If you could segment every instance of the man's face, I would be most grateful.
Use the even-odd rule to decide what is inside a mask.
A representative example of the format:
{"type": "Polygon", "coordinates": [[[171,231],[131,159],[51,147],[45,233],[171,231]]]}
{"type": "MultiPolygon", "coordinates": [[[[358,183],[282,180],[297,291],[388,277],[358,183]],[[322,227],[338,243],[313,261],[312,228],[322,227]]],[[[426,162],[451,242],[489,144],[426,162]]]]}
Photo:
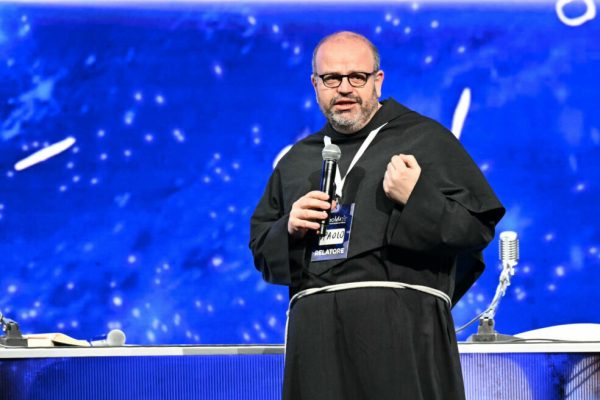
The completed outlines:
{"type": "MultiPolygon", "coordinates": [[[[381,88],[384,76],[383,71],[379,71],[375,74],[370,76],[363,87],[353,87],[347,78],[343,78],[341,84],[336,88],[328,88],[318,76],[312,75],[312,81],[321,110],[334,128],[341,133],[353,133],[363,128],[371,119],[380,106],[378,99],[381,94],[381,88]]],[[[333,74],[347,75],[356,72],[372,73],[374,69],[374,61],[372,52],[367,43],[355,38],[332,38],[321,45],[316,55],[316,75],[333,74]]]]}

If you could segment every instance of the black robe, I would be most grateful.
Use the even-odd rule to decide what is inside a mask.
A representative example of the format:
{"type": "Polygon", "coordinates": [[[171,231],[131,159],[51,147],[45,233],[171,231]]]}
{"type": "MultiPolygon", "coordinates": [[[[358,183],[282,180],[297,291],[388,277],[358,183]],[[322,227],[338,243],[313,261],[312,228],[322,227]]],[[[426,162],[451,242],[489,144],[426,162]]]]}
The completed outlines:
{"type": "MultiPolygon", "coordinates": [[[[364,128],[351,136],[338,133],[328,124],[320,131],[298,142],[279,162],[251,219],[251,247],[256,265],[267,282],[290,286],[290,295],[307,288],[356,281],[394,281],[427,286],[443,291],[456,303],[482,272],[484,267],[481,251],[494,237],[494,227],[504,213],[503,208],[478,168],[452,133],[434,121],[424,117],[389,99],[364,128]],[[356,203],[347,259],[311,262],[309,253],[316,236],[309,234],[304,240],[293,242],[287,232],[288,215],[294,202],[308,192],[319,188],[322,159],[323,137],[327,134],[343,153],[339,165],[343,176],[365,137],[372,131],[386,123],[346,179],[341,202],[345,204],[356,203]],[[414,155],[421,168],[421,175],[405,206],[389,200],[383,190],[383,176],[391,157],[400,153],[414,155]]],[[[453,399],[464,398],[459,360],[450,307],[439,298],[410,290],[376,288],[312,295],[299,301],[290,311],[284,386],[285,399],[453,399]]]]}

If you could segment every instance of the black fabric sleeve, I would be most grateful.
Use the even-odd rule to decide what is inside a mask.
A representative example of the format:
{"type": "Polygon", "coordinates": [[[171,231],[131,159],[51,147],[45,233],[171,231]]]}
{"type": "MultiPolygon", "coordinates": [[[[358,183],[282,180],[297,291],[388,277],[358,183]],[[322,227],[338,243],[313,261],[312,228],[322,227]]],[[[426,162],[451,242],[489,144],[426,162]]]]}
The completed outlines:
{"type": "Polygon", "coordinates": [[[421,166],[421,174],[405,206],[395,204],[390,219],[386,233],[388,244],[417,251],[442,251],[450,255],[456,255],[464,251],[480,251],[494,238],[496,224],[504,214],[504,209],[483,175],[477,166],[454,135],[435,121],[427,120],[421,124],[413,126],[407,134],[413,141],[414,155],[421,166]]]}
{"type": "Polygon", "coordinates": [[[484,248],[494,237],[495,218],[487,212],[477,213],[470,211],[452,198],[446,196],[422,173],[405,206],[396,205],[391,214],[387,232],[387,244],[415,251],[426,251],[439,250],[454,254],[468,250],[479,250],[484,248]]]}
{"type": "Polygon", "coordinates": [[[269,181],[265,191],[251,218],[250,237],[249,245],[253,254],[255,267],[261,272],[265,281],[275,284],[291,285],[292,281],[293,259],[297,259],[296,266],[302,261],[303,253],[302,248],[297,244],[290,243],[287,227],[289,215],[283,214],[283,210],[280,177],[279,172],[275,170],[269,181]]]}

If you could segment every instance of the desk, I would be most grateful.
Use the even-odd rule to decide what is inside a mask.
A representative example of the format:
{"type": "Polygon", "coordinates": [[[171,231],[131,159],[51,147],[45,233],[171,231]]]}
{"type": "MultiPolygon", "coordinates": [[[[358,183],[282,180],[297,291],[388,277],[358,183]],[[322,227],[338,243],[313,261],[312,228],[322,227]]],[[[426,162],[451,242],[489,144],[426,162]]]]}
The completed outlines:
{"type": "MultiPolygon", "coordinates": [[[[117,399],[172,400],[195,399],[218,400],[279,400],[284,357],[282,346],[157,346],[147,347],[128,346],[109,348],[54,348],[0,349],[0,400],[113,400],[117,399]]],[[[558,343],[474,344],[460,343],[459,347],[467,396],[471,400],[509,400],[600,399],[600,343],[558,343]]]]}

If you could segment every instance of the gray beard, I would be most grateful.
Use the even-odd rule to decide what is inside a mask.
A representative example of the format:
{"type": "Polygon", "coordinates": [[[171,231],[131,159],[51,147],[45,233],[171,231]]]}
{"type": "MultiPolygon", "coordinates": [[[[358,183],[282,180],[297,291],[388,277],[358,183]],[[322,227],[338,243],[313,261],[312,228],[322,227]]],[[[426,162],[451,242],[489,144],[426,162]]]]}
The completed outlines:
{"type": "MultiPolygon", "coordinates": [[[[365,126],[366,126],[378,108],[378,99],[375,91],[373,91],[373,96],[367,100],[366,104],[363,104],[359,98],[356,99],[360,106],[360,113],[356,118],[348,119],[344,114],[332,112],[333,104],[325,113],[326,117],[334,129],[339,132],[348,134],[357,132],[365,126]]],[[[332,104],[339,99],[332,99],[332,104]]]]}

